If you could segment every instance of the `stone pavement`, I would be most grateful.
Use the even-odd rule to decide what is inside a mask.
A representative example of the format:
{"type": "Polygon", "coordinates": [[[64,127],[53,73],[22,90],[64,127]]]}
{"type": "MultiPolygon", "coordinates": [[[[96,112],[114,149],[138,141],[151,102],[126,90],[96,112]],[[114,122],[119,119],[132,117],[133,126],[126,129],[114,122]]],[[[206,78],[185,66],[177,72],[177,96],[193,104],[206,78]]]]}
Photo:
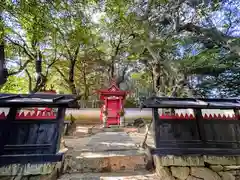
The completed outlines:
{"type": "Polygon", "coordinates": [[[127,129],[129,128],[118,128],[98,129],[94,131],[87,128],[82,127],[77,129],[80,131],[78,132],[83,133],[82,136],[64,137],[65,145],[68,149],[68,151],[65,157],[64,168],[64,175],[58,180],[125,180],[156,179],[155,175],[145,170],[147,162],[146,154],[144,150],[140,148],[140,144],[141,144],[144,138],[144,130],[140,134],[133,128],[127,129]]]}
{"type": "Polygon", "coordinates": [[[93,173],[95,174],[91,173],[79,174],[78,173],[74,174],[68,174],[63,176],[58,180],[156,180],[159,178],[153,173],[152,173],[145,171],[140,171],[142,172],[126,173],[93,173]]]}
{"type": "Polygon", "coordinates": [[[65,138],[65,144],[69,150],[79,151],[98,152],[102,151],[127,150],[138,149],[138,148],[142,141],[144,136],[145,135],[137,133],[117,132],[101,132],[94,135],[86,137],[78,138],[65,138]]]}

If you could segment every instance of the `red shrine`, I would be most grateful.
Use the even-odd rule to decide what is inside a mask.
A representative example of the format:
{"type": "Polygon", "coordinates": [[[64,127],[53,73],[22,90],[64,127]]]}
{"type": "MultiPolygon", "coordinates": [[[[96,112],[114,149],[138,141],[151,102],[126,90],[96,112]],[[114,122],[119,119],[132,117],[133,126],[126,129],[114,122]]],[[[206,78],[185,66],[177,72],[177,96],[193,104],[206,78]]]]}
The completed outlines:
{"type": "Polygon", "coordinates": [[[106,109],[107,113],[107,118],[106,123],[108,128],[109,125],[119,125],[120,121],[120,116],[119,112],[124,108],[123,106],[125,98],[128,93],[127,91],[123,91],[118,88],[115,81],[114,80],[111,82],[111,86],[107,89],[102,89],[97,91],[100,95],[100,100],[104,101],[104,103],[102,107],[101,108],[100,119],[103,123],[103,112],[104,108],[106,109]]]}

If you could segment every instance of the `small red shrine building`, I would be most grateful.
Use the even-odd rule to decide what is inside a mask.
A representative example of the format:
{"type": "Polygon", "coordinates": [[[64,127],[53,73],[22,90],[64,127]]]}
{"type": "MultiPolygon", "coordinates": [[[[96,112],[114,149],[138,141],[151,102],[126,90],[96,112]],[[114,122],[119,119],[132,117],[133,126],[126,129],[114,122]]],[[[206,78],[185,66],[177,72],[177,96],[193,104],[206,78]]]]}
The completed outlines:
{"type": "Polygon", "coordinates": [[[103,123],[103,108],[104,106],[107,112],[107,127],[110,125],[119,125],[120,123],[120,116],[119,112],[122,110],[123,110],[124,101],[128,93],[128,91],[123,91],[118,88],[116,84],[116,81],[113,80],[111,83],[110,87],[107,89],[102,89],[97,91],[100,95],[100,100],[104,101],[104,103],[101,108],[100,119],[103,123]]]}

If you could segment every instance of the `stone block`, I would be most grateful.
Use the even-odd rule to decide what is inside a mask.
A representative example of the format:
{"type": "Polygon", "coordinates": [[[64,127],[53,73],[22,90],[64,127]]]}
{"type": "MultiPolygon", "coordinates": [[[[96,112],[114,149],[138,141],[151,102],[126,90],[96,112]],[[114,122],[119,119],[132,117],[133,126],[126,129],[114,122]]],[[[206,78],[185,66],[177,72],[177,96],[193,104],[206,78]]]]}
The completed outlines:
{"type": "Polygon", "coordinates": [[[240,175],[240,170],[230,170],[226,172],[230,173],[235,176],[240,175]]]}
{"type": "Polygon", "coordinates": [[[217,165],[221,164],[222,165],[236,165],[237,163],[237,158],[234,156],[220,156],[222,157],[218,156],[205,156],[207,155],[203,156],[204,157],[204,161],[207,163],[217,165]]]}
{"type": "Polygon", "coordinates": [[[114,151],[116,152],[97,152],[99,153],[90,152],[79,154],[79,156],[74,156],[68,155],[65,161],[64,172],[69,172],[67,173],[76,172],[129,172],[134,172],[135,170],[144,169],[146,166],[146,161],[145,154],[143,154],[137,151],[128,151],[120,152],[114,151]]]}
{"type": "Polygon", "coordinates": [[[235,170],[239,170],[240,168],[240,166],[224,166],[224,171],[235,170]]]}
{"type": "Polygon", "coordinates": [[[186,180],[189,175],[190,171],[189,167],[177,167],[174,166],[170,167],[170,168],[172,175],[173,176],[179,179],[180,180],[186,180]]]}
{"type": "Polygon", "coordinates": [[[215,172],[207,168],[203,167],[191,167],[191,171],[190,171],[191,173],[190,174],[195,177],[201,178],[205,180],[221,180],[220,176],[215,172]]]}
{"type": "Polygon", "coordinates": [[[46,163],[44,164],[25,164],[27,165],[13,164],[8,166],[4,166],[0,168],[0,176],[7,176],[24,175],[22,176],[31,175],[40,175],[38,174],[44,175],[52,173],[55,167],[56,167],[56,163],[46,163]]]}
{"type": "Polygon", "coordinates": [[[65,174],[66,172],[70,173],[75,172],[108,172],[110,171],[108,165],[109,164],[108,159],[100,158],[85,158],[79,157],[81,158],[69,158],[69,159],[65,161],[65,166],[64,170],[65,174]]]}
{"type": "Polygon", "coordinates": [[[232,174],[228,172],[219,172],[218,174],[221,176],[222,180],[235,180],[235,176],[232,174]]]}
{"type": "Polygon", "coordinates": [[[111,168],[111,172],[126,171],[130,172],[134,172],[135,170],[144,169],[146,165],[145,158],[144,156],[117,156],[109,158],[109,167],[111,168]]]}
{"type": "Polygon", "coordinates": [[[73,134],[75,137],[84,137],[92,133],[92,128],[91,127],[77,126],[76,129],[73,134]]]}
{"type": "Polygon", "coordinates": [[[159,180],[175,180],[175,179],[171,174],[168,168],[167,167],[159,166],[157,167],[156,168],[156,172],[159,178],[159,180]]]}
{"type": "Polygon", "coordinates": [[[204,180],[202,178],[198,178],[193,176],[188,176],[186,180],[204,180]]]}
{"type": "Polygon", "coordinates": [[[223,170],[224,169],[222,165],[210,165],[210,169],[216,172],[219,172],[223,170]]]}
{"type": "Polygon", "coordinates": [[[204,166],[204,161],[202,157],[200,156],[174,156],[170,155],[166,156],[161,156],[155,155],[154,158],[154,160],[158,165],[163,166],[204,166]]]}
{"type": "Polygon", "coordinates": [[[237,161],[237,165],[240,165],[240,156],[236,156],[237,161]]]}

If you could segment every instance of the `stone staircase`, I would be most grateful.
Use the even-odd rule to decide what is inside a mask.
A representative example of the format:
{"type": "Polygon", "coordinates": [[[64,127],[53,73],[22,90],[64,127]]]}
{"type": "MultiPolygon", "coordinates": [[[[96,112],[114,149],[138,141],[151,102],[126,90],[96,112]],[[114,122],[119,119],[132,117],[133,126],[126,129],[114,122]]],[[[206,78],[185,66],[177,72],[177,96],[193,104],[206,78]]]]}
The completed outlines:
{"type": "MultiPolygon", "coordinates": [[[[68,149],[69,149],[65,157],[64,166],[63,170],[64,174],[58,180],[108,180],[140,179],[157,179],[154,173],[150,172],[146,170],[147,161],[147,157],[144,149],[139,148],[138,142],[136,142],[136,139],[131,138],[125,130],[120,132],[113,129],[113,133],[109,128],[105,131],[100,131],[97,133],[87,137],[87,136],[80,138],[65,139],[65,143],[68,149]]],[[[88,132],[87,130],[84,132],[88,132]]]]}
{"type": "Polygon", "coordinates": [[[65,161],[64,171],[68,173],[73,173],[79,172],[83,173],[96,172],[133,172],[137,170],[145,170],[146,165],[146,161],[145,152],[140,150],[123,150],[121,151],[116,151],[94,152],[76,152],[76,151],[72,153],[67,155],[65,161]]]}

